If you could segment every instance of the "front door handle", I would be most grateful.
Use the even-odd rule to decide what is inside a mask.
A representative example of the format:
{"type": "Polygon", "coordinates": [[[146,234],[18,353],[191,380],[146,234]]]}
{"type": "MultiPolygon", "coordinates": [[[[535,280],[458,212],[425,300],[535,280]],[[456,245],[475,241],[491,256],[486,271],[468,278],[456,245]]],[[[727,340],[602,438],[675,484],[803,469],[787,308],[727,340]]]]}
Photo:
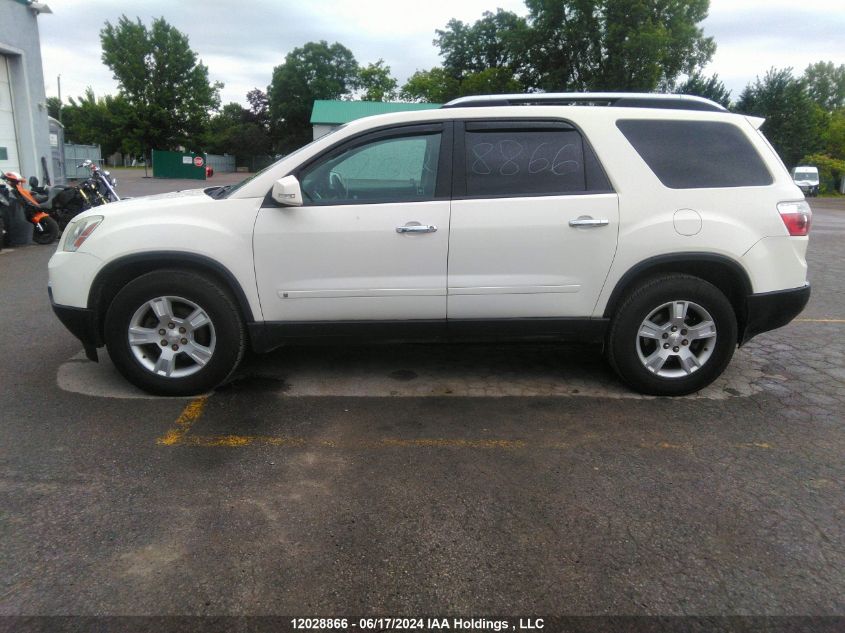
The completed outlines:
{"type": "Polygon", "coordinates": [[[434,225],[429,225],[413,224],[409,223],[408,225],[396,227],[396,232],[401,234],[406,233],[432,233],[437,231],[437,227],[434,225]]]}
{"type": "Polygon", "coordinates": [[[597,227],[606,226],[610,223],[608,219],[595,219],[590,216],[579,216],[578,218],[569,220],[569,226],[574,227],[597,227]]]}

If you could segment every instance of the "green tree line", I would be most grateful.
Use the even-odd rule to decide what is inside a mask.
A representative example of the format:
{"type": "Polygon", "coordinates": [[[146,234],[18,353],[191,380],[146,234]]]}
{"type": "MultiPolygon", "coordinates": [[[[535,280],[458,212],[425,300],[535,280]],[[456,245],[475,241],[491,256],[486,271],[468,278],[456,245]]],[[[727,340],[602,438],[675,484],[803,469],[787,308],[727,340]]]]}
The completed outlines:
{"type": "MultiPolygon", "coordinates": [[[[119,93],[97,97],[91,90],[61,106],[68,141],[101,144],[105,155],[117,151],[132,155],[147,155],[151,149],[185,149],[246,157],[288,152],[311,140],[310,114],[315,99],[397,100],[442,103],[460,96],[508,92],[577,91],[673,92],[706,96],[734,110],[767,118],[763,129],[789,167],[806,161],[820,166],[828,180],[842,176],[845,151],[845,68],[826,61],[813,64],[797,77],[791,69],[771,69],[748,85],[735,100],[719,78],[701,73],[715,52],[716,44],[701,28],[710,0],[525,0],[527,13],[524,17],[508,11],[486,12],[472,24],[454,19],[436,32],[433,42],[440,54],[442,65],[415,71],[401,87],[383,58],[363,66],[349,49],[339,42],[313,41],[291,50],[274,70],[266,89],[254,89],[245,96],[249,105],[219,103],[222,83],[210,81],[208,69],[189,46],[188,37],[159,17],[149,26],[123,16],[114,24],[106,22],[101,32],[102,61],[112,70],[119,93]]],[[[51,98],[48,108],[55,117],[61,104],[51,98]]]]}

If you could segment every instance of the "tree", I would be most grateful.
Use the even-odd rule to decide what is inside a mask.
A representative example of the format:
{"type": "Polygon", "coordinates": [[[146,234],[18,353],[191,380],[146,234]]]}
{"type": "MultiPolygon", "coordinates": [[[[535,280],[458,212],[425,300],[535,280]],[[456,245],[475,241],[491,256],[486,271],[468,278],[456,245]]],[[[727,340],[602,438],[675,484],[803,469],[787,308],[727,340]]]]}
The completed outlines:
{"type": "Polygon", "coordinates": [[[102,60],[112,71],[120,91],[133,112],[135,124],[128,133],[145,151],[153,149],[173,149],[181,145],[196,145],[202,132],[209,120],[211,112],[220,108],[219,91],[224,84],[210,82],[207,68],[190,47],[188,37],[160,18],[154,20],[148,29],[139,19],[133,22],[124,15],[118,19],[116,26],[107,21],[100,33],[102,48],[102,60]]]}
{"type": "Polygon", "coordinates": [[[119,151],[127,153],[138,153],[141,148],[128,137],[127,131],[136,125],[130,106],[122,96],[107,95],[98,99],[89,86],[83,96],[77,98],[69,97],[69,103],[62,108],[65,139],[69,142],[84,144],[100,145],[103,155],[107,156],[119,151]]]}
{"type": "Polygon", "coordinates": [[[274,68],[271,84],[268,88],[269,108],[273,138],[279,150],[288,151],[307,143],[311,138],[309,123],[314,100],[321,99],[339,99],[350,94],[356,85],[358,77],[358,65],[351,51],[339,43],[329,44],[325,41],[307,43],[287,54],[284,63],[274,68]]]}
{"type": "Polygon", "coordinates": [[[523,81],[527,70],[525,52],[525,47],[528,40],[528,25],[524,19],[511,12],[498,9],[496,13],[485,12],[481,18],[471,25],[455,19],[450,20],[444,30],[437,30],[434,42],[444,60],[443,67],[415,73],[403,87],[402,93],[406,99],[438,102],[445,102],[459,96],[508,92],[522,92],[526,87],[523,81]]]}
{"type": "Polygon", "coordinates": [[[507,68],[489,68],[468,75],[461,81],[459,89],[460,96],[513,93],[524,91],[522,85],[507,68]]]}
{"type": "Polygon", "coordinates": [[[810,97],[825,110],[830,112],[836,109],[845,107],[845,64],[836,67],[832,62],[820,62],[807,66],[803,76],[810,97]]]}
{"type": "Polygon", "coordinates": [[[259,116],[252,109],[248,109],[236,103],[229,103],[215,116],[211,120],[206,131],[203,136],[203,150],[213,153],[234,155],[243,163],[253,156],[261,156],[269,154],[271,149],[271,143],[267,129],[261,121],[259,116]]]}
{"type": "Polygon", "coordinates": [[[715,50],[713,38],[705,37],[699,24],[708,16],[709,0],[687,0],[680,2],[661,0],[525,0],[528,9],[526,50],[529,67],[523,82],[528,87],[547,91],[622,90],[652,91],[659,86],[671,87],[680,74],[691,74],[709,61],[715,50]]]}
{"type": "Polygon", "coordinates": [[[758,76],[754,83],[747,84],[735,106],[735,111],[767,118],[763,130],[769,140],[779,153],[784,162],[789,166],[797,165],[802,156],[818,151],[821,141],[821,133],[825,126],[824,118],[825,114],[810,98],[803,83],[792,76],[792,68],[778,69],[771,68],[761,80],[758,76]]]}
{"type": "MultiPolygon", "coordinates": [[[[487,12],[472,25],[453,19],[448,22],[445,29],[436,31],[434,43],[440,50],[445,74],[460,85],[451,92],[457,94],[474,94],[478,85],[495,89],[501,86],[519,86],[519,90],[570,91],[597,90],[639,90],[672,89],[679,75],[692,75],[710,60],[715,50],[714,39],[704,36],[700,24],[707,16],[710,0],[525,0],[529,13],[527,19],[500,9],[495,13],[487,12]],[[490,69],[497,69],[494,83],[489,82],[490,76],[474,79],[474,84],[462,89],[461,84],[470,77],[490,69]]],[[[406,92],[413,92],[413,83],[406,92]]]]}
{"type": "Polygon", "coordinates": [[[685,94],[698,96],[706,98],[716,102],[727,108],[731,106],[731,91],[727,89],[724,83],[715,75],[708,77],[704,77],[700,72],[696,71],[691,74],[686,80],[677,86],[674,92],[678,94],[685,94]]]}
{"type": "Polygon", "coordinates": [[[269,129],[270,118],[269,109],[269,100],[266,93],[257,88],[255,88],[247,93],[246,98],[250,105],[250,112],[255,122],[269,129]]]}
{"type": "Polygon", "coordinates": [[[498,69],[496,76],[503,77],[509,72],[508,80],[517,81],[526,67],[525,48],[528,38],[528,26],[525,19],[511,12],[498,9],[496,13],[486,11],[481,19],[470,25],[455,19],[450,20],[444,30],[437,30],[434,44],[439,47],[441,55],[444,59],[443,69],[456,80],[461,81],[467,77],[489,69],[498,69]]]}
{"type": "Polygon", "coordinates": [[[47,106],[48,116],[52,117],[56,119],[60,119],[60,112],[62,108],[62,104],[58,97],[48,97],[46,101],[47,106]]]}
{"type": "Polygon", "coordinates": [[[363,99],[369,101],[389,101],[396,98],[397,80],[391,76],[391,71],[390,67],[386,65],[383,59],[379,59],[378,61],[367,66],[359,69],[357,84],[358,89],[363,90],[363,99]]]}
{"type": "Polygon", "coordinates": [[[840,108],[832,113],[828,121],[826,128],[822,134],[822,139],[825,152],[829,155],[837,159],[845,160],[845,108],[840,108]]]}
{"type": "Polygon", "coordinates": [[[451,76],[442,67],[435,67],[429,70],[419,70],[412,74],[401,89],[400,96],[403,100],[418,102],[444,103],[459,96],[460,82],[451,76]]]}

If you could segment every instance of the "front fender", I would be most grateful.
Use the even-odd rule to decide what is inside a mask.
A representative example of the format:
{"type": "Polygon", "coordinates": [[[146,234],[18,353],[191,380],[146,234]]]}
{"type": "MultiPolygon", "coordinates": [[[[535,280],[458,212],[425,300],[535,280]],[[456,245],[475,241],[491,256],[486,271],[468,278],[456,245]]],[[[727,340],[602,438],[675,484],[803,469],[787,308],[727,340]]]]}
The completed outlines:
{"type": "Polygon", "coordinates": [[[141,264],[137,268],[142,271],[185,263],[193,268],[208,269],[229,282],[248,320],[263,320],[262,312],[255,281],[252,234],[261,199],[216,200],[194,196],[180,198],[153,200],[138,199],[113,203],[97,209],[104,217],[103,222],[79,250],[99,258],[103,263],[103,271],[113,271],[130,263],[141,264]]]}

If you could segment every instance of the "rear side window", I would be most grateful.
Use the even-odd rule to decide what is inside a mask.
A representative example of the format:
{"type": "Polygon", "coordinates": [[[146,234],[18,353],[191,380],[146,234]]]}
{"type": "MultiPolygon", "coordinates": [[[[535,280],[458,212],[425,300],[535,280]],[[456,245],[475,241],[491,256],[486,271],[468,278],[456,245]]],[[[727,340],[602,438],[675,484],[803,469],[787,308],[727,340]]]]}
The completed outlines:
{"type": "Polygon", "coordinates": [[[529,129],[516,126],[510,129],[504,124],[467,122],[464,140],[464,152],[466,187],[466,197],[496,196],[501,197],[583,193],[595,189],[609,191],[610,186],[589,147],[585,145],[578,131],[567,125],[548,126],[529,129]]]}
{"type": "Polygon", "coordinates": [[[735,187],[771,185],[773,181],[771,175],[757,152],[739,128],[729,123],[710,121],[629,120],[618,120],[616,125],[645,162],[665,186],[674,189],[735,187]]]}

